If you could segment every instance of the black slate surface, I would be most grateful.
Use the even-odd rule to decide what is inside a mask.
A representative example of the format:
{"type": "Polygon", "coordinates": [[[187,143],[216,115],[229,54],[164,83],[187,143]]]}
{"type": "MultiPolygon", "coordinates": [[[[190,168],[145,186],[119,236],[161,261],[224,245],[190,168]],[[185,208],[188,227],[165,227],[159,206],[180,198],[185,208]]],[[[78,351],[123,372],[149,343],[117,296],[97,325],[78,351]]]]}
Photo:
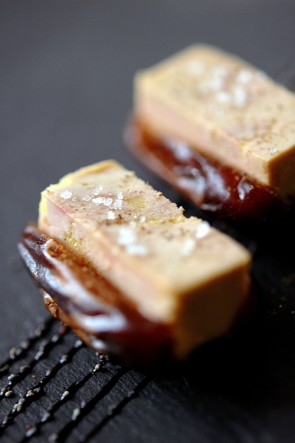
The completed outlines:
{"type": "Polygon", "coordinates": [[[32,441],[53,441],[57,432],[61,441],[125,442],[290,443],[295,442],[295,282],[294,235],[292,222],[259,231],[241,229],[210,219],[212,223],[236,237],[254,252],[253,276],[259,288],[259,312],[241,335],[232,340],[216,342],[198,350],[187,365],[175,374],[171,371],[153,377],[123,368],[112,362],[102,361],[98,368],[99,356],[76,341],[71,332],[63,330],[46,315],[41,298],[23,268],[17,254],[16,245],[19,234],[25,222],[36,219],[40,190],[75,168],[109,157],[117,159],[175,200],[183,204],[189,213],[200,214],[165,185],[146,171],[125,151],[122,141],[122,130],[131,102],[133,73],[196,41],[208,42],[240,55],[288,85],[294,88],[295,68],[295,4],[293,0],[181,0],[121,0],[72,0],[28,1],[0,0],[0,148],[1,213],[0,221],[1,299],[0,320],[1,362],[7,361],[9,367],[0,372],[0,389],[10,382],[15,397],[0,397],[0,423],[6,420],[5,428],[0,427],[0,440],[10,442],[25,441],[25,432],[32,441]],[[22,368],[30,361],[34,368],[22,368]],[[32,389],[24,401],[18,401],[32,389]],[[10,373],[19,375],[7,380],[10,373]],[[45,411],[53,411],[49,419],[45,411]],[[60,400],[65,391],[71,392],[60,400]]]}

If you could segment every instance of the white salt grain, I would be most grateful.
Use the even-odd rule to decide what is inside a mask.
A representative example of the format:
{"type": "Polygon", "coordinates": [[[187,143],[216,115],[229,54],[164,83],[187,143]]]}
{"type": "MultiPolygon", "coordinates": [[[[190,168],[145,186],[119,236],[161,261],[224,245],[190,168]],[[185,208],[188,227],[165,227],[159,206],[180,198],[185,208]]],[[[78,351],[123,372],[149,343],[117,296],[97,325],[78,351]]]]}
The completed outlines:
{"type": "Polygon", "coordinates": [[[88,195],[86,195],[82,197],[82,200],[85,201],[90,201],[91,199],[92,198],[88,195]]]}
{"type": "Polygon", "coordinates": [[[113,200],[112,198],[98,197],[92,199],[92,202],[97,205],[101,204],[105,206],[110,206],[112,204],[113,200]]]}
{"type": "Polygon", "coordinates": [[[239,82],[246,84],[250,82],[253,76],[251,72],[247,70],[243,69],[244,70],[240,70],[238,74],[237,73],[236,81],[239,82]]]}
{"type": "Polygon", "coordinates": [[[107,214],[107,219],[110,220],[115,220],[116,216],[116,215],[113,211],[109,210],[107,214]]]}
{"type": "MultiPolygon", "coordinates": [[[[131,255],[136,255],[141,256],[146,255],[148,251],[146,246],[139,243],[137,243],[137,238],[136,234],[132,228],[122,227],[119,231],[118,241],[119,245],[124,246],[127,253],[131,255]]],[[[133,223],[135,222],[130,222],[133,223]]]]}
{"type": "Polygon", "coordinates": [[[100,193],[103,189],[103,188],[100,184],[98,187],[97,185],[94,191],[94,195],[96,195],[96,196],[100,194],[100,193]]]}
{"type": "Polygon", "coordinates": [[[230,103],[231,99],[230,94],[224,91],[221,91],[217,93],[216,96],[217,101],[218,101],[222,103],[230,103]]]}
{"type": "Polygon", "coordinates": [[[196,239],[200,239],[203,238],[208,235],[210,230],[210,226],[208,222],[204,221],[197,225],[195,235],[196,239]]]}
{"type": "Polygon", "coordinates": [[[72,192],[69,191],[69,190],[65,190],[60,193],[60,197],[62,197],[64,199],[70,199],[72,196],[72,192]]]}
{"type": "Polygon", "coordinates": [[[246,90],[240,87],[235,87],[233,93],[233,101],[236,107],[242,107],[246,105],[247,97],[247,95],[246,90]]]}
{"type": "Polygon", "coordinates": [[[118,199],[115,200],[112,206],[112,210],[113,209],[121,210],[122,208],[123,200],[118,198],[118,199]]]}
{"type": "Polygon", "coordinates": [[[132,244],[136,242],[136,236],[135,232],[131,229],[126,227],[121,227],[119,231],[118,243],[123,246],[127,246],[132,244]]]}

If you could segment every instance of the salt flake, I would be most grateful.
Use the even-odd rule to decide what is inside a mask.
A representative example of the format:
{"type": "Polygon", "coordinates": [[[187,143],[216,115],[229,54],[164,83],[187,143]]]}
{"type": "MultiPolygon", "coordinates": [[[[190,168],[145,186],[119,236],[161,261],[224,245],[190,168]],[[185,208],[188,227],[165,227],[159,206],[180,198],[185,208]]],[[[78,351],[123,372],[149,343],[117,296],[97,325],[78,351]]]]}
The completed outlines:
{"type": "Polygon", "coordinates": [[[100,193],[103,189],[103,188],[100,184],[98,187],[97,185],[94,191],[94,195],[96,196],[100,194],[100,193]]]}
{"type": "Polygon", "coordinates": [[[121,246],[124,246],[127,253],[131,255],[136,255],[141,256],[146,255],[148,251],[146,246],[137,242],[137,238],[136,234],[132,228],[125,227],[121,227],[119,231],[118,242],[121,246]]]}
{"type": "Polygon", "coordinates": [[[236,79],[237,81],[245,84],[249,83],[252,79],[253,76],[251,72],[247,70],[244,69],[238,72],[236,79]]]}
{"type": "Polygon", "coordinates": [[[236,87],[233,92],[233,99],[234,103],[237,107],[241,107],[245,106],[247,99],[247,95],[246,91],[242,88],[238,87],[236,87]]]}
{"type": "Polygon", "coordinates": [[[208,222],[204,221],[197,225],[195,235],[196,239],[200,239],[205,237],[209,234],[210,228],[210,226],[208,222]]]}
{"type": "Polygon", "coordinates": [[[122,208],[122,203],[123,203],[122,199],[116,199],[113,204],[112,207],[112,209],[116,209],[121,210],[122,208]]]}
{"type": "Polygon", "coordinates": [[[65,190],[60,193],[60,197],[62,197],[64,199],[70,199],[72,196],[72,192],[68,190],[65,190]]]}
{"type": "Polygon", "coordinates": [[[119,231],[118,243],[123,246],[127,246],[136,242],[136,236],[135,232],[131,229],[126,227],[122,227],[119,231]]]}
{"type": "Polygon", "coordinates": [[[92,199],[92,202],[97,205],[101,204],[105,206],[110,206],[112,204],[113,200],[112,198],[98,197],[92,199]]]}
{"type": "Polygon", "coordinates": [[[231,99],[230,94],[224,91],[221,91],[216,94],[216,98],[219,102],[224,103],[230,103],[231,99]]]}
{"type": "Polygon", "coordinates": [[[113,211],[109,210],[107,214],[107,219],[110,220],[115,220],[116,216],[116,215],[113,211]]]}

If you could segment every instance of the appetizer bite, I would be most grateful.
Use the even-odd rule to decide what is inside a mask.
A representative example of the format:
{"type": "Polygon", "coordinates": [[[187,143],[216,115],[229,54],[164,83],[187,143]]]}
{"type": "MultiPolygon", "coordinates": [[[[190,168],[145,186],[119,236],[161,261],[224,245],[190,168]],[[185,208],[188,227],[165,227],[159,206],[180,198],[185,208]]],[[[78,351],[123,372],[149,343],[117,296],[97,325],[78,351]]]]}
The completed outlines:
{"type": "Polygon", "coordinates": [[[62,178],[59,183],[49,186],[42,194],[38,227],[33,225],[27,226],[19,244],[19,250],[27,267],[42,290],[46,306],[54,316],[70,327],[84,340],[98,351],[110,353],[129,361],[151,362],[169,357],[182,359],[197,346],[229,332],[248,298],[249,290],[249,269],[251,258],[247,250],[225,235],[210,227],[208,223],[195,217],[185,218],[183,211],[150,186],[114,161],[105,161],[79,170],[62,178]]]}
{"type": "Polygon", "coordinates": [[[236,57],[214,48],[203,45],[195,45],[151,68],[140,72],[135,76],[134,110],[125,134],[126,143],[139,160],[178,189],[202,209],[241,220],[262,220],[281,216],[287,212],[294,202],[295,190],[295,95],[273,81],[265,74],[236,57]]]}

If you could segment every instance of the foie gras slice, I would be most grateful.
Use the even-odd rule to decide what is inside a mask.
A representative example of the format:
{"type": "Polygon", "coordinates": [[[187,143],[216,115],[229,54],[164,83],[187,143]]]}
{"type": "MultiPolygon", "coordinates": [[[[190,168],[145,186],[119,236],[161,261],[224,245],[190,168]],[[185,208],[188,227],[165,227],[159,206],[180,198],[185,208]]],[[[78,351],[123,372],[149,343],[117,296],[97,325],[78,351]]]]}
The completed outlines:
{"type": "Polygon", "coordinates": [[[183,211],[150,186],[114,161],[105,161],[79,170],[62,178],[59,183],[49,186],[42,194],[40,206],[39,229],[47,235],[64,243],[77,255],[83,256],[93,266],[137,309],[139,313],[150,321],[170,325],[173,332],[174,353],[178,357],[183,357],[195,346],[228,332],[246,301],[249,289],[249,269],[251,258],[248,251],[227,236],[210,227],[208,223],[194,217],[186,218],[183,211]]]}
{"type": "Polygon", "coordinates": [[[173,139],[185,142],[192,148],[245,174],[260,184],[272,187],[281,198],[295,196],[295,95],[270,79],[267,75],[240,59],[215,48],[204,45],[193,45],[187,49],[150,68],[139,72],[135,79],[135,115],[150,131],[164,140],[173,139]]]}

